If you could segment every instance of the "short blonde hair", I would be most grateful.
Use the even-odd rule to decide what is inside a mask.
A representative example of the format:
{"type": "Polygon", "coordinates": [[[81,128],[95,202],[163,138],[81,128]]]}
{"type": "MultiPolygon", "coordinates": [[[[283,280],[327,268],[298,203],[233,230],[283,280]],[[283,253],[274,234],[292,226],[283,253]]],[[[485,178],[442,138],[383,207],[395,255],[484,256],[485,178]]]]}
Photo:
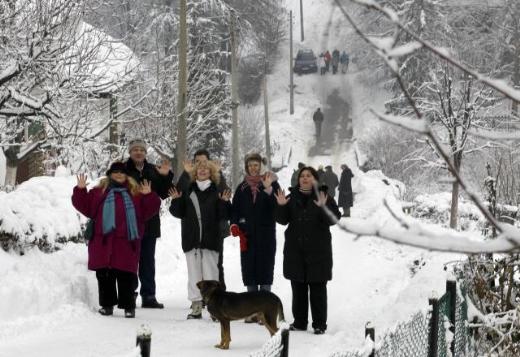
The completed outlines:
{"type": "MultiPolygon", "coordinates": [[[[139,187],[139,185],[136,180],[131,177],[131,176],[127,175],[128,187],[129,191],[132,196],[136,196],[140,194],[139,187]]],[[[100,180],[100,181],[97,187],[101,188],[104,193],[108,187],[110,182],[110,178],[109,177],[105,177],[100,180]]]]}
{"type": "Polygon", "coordinates": [[[220,180],[220,175],[219,168],[213,161],[207,160],[208,161],[203,161],[198,163],[194,165],[193,170],[189,173],[191,178],[191,181],[194,182],[197,178],[197,170],[200,168],[206,168],[210,170],[210,180],[217,185],[219,184],[220,180]]]}

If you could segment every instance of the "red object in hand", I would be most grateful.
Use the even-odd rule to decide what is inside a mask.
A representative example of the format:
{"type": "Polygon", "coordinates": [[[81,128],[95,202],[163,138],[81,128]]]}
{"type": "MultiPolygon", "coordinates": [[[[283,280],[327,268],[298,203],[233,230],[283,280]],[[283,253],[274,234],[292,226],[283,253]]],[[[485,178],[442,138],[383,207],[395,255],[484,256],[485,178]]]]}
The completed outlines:
{"type": "Polygon", "coordinates": [[[240,251],[243,252],[247,251],[247,237],[244,232],[242,232],[237,224],[232,224],[230,228],[230,232],[232,236],[237,237],[237,235],[240,239],[240,251]]]}

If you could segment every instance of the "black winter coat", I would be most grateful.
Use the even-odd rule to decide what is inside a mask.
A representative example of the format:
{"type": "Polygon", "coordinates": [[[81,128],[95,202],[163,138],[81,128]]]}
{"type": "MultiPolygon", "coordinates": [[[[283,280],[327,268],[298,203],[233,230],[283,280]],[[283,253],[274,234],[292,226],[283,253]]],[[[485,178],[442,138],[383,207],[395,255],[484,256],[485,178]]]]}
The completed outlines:
{"type": "MultiPolygon", "coordinates": [[[[290,200],[286,205],[276,207],[275,214],[276,220],[279,224],[288,225],[285,234],[283,269],[284,278],[294,281],[309,283],[325,282],[332,279],[332,249],[330,227],[334,223],[323,210],[314,203],[317,196],[313,193],[308,196],[301,193],[298,187],[291,189],[290,200]]],[[[335,200],[329,195],[325,206],[339,219],[341,215],[335,200]]],[[[327,192],[327,186],[321,186],[320,191],[327,192]]]]}
{"type": "Polygon", "coordinates": [[[255,203],[254,204],[251,189],[245,180],[237,188],[233,197],[233,204],[231,220],[231,224],[237,224],[247,237],[247,251],[241,253],[241,257],[242,279],[245,286],[254,285],[271,285],[273,281],[276,247],[276,224],[274,218],[274,211],[276,204],[276,199],[274,195],[280,188],[279,184],[276,181],[272,183],[272,192],[269,196],[264,190],[264,186],[260,182],[258,187],[260,191],[257,194],[255,203]]]}
{"type": "MultiPolygon", "coordinates": [[[[145,161],[144,166],[142,171],[139,171],[135,166],[134,162],[129,158],[126,163],[128,174],[139,183],[142,183],[145,179],[151,183],[151,189],[155,192],[163,199],[167,198],[169,195],[168,190],[173,187],[172,182],[175,175],[170,170],[169,174],[164,176],[158,173],[155,166],[145,161]]],[[[159,213],[146,222],[144,234],[144,237],[157,238],[161,236],[159,213]]]]}
{"type": "Polygon", "coordinates": [[[334,198],[335,196],[335,192],[336,188],[339,184],[338,176],[333,172],[331,171],[325,170],[325,172],[323,175],[323,184],[328,187],[328,195],[334,198]]]}
{"type": "Polygon", "coordinates": [[[348,167],[342,171],[340,180],[339,189],[339,195],[338,204],[342,207],[353,207],[353,195],[351,181],[354,176],[352,172],[348,167]]]}
{"type": "Polygon", "coordinates": [[[200,191],[196,183],[193,183],[187,191],[182,192],[182,196],[176,199],[172,200],[169,210],[172,215],[181,219],[181,226],[182,248],[184,252],[188,252],[196,248],[213,250],[219,252],[222,244],[222,239],[219,224],[221,220],[228,219],[230,214],[231,204],[220,199],[217,188],[213,182],[205,191],[200,191]],[[192,192],[196,195],[200,209],[202,231],[201,235],[199,222],[194,203],[191,197],[192,192]]]}

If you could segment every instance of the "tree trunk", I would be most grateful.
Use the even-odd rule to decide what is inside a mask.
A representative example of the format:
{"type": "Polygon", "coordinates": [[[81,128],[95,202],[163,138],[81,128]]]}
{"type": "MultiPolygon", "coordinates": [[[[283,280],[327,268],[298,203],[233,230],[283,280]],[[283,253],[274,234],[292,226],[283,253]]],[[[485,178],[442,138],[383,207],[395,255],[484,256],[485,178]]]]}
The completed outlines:
{"type": "Polygon", "coordinates": [[[16,180],[18,163],[17,154],[19,150],[14,147],[10,147],[10,148],[4,151],[4,153],[6,160],[5,186],[16,186],[16,180]]]}
{"type": "Polygon", "coordinates": [[[452,187],[452,198],[451,202],[450,219],[450,228],[455,229],[457,228],[458,222],[458,211],[459,189],[459,185],[457,181],[454,181],[452,187]]]}

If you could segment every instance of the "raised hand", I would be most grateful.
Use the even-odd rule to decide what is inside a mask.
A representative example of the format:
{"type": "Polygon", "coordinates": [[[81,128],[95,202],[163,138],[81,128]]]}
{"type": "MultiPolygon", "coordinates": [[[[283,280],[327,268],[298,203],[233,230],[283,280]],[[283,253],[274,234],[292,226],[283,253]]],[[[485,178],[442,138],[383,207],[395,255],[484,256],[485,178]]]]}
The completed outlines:
{"type": "Polygon", "coordinates": [[[163,160],[161,164],[162,165],[156,165],[156,169],[160,175],[165,176],[170,172],[171,166],[170,162],[167,160],[163,160]]]}
{"type": "Polygon", "coordinates": [[[267,172],[264,176],[263,180],[262,178],[262,183],[264,187],[264,188],[268,189],[267,188],[271,187],[272,181],[273,183],[274,178],[273,174],[271,172],[267,172]]]}
{"type": "Polygon", "coordinates": [[[287,204],[289,202],[290,198],[287,198],[285,194],[285,191],[281,189],[279,189],[275,194],[275,195],[278,205],[283,206],[287,204]]]}
{"type": "Polygon", "coordinates": [[[184,160],[183,163],[183,165],[185,172],[189,173],[192,172],[192,171],[194,167],[193,162],[190,160],[184,160]]]}
{"type": "Polygon", "coordinates": [[[82,189],[86,188],[88,184],[87,179],[87,175],[85,174],[78,174],[80,175],[76,175],[77,181],[77,187],[81,189],[82,189]]]}
{"type": "Polygon", "coordinates": [[[174,186],[172,189],[171,187],[169,191],[168,191],[170,196],[172,199],[176,199],[182,196],[182,191],[177,191],[177,190],[174,186]]]}
{"type": "Polygon", "coordinates": [[[151,182],[147,180],[143,180],[143,181],[140,185],[139,190],[142,195],[146,195],[152,192],[151,186],[151,182]]]}
{"type": "Polygon", "coordinates": [[[227,189],[228,190],[224,190],[221,194],[219,194],[220,199],[227,202],[230,200],[231,196],[231,190],[227,189]]]}
{"type": "Polygon", "coordinates": [[[318,196],[318,200],[314,200],[314,202],[318,207],[322,207],[326,204],[327,200],[327,195],[325,192],[321,191],[320,191],[318,196]]]}
{"type": "Polygon", "coordinates": [[[219,173],[221,169],[221,164],[220,160],[213,160],[214,165],[215,163],[216,169],[219,173]]]}

